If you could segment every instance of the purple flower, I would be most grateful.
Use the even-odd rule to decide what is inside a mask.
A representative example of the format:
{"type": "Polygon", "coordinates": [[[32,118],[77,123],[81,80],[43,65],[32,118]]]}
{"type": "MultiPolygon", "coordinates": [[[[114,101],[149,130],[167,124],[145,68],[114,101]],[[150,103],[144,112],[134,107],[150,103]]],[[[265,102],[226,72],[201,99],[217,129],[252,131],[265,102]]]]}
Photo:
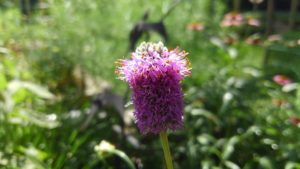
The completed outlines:
{"type": "Polygon", "coordinates": [[[174,130],[183,127],[183,95],[180,84],[183,78],[184,77],[189,75],[191,71],[188,60],[186,57],[187,53],[178,49],[178,48],[169,51],[161,42],[157,43],[149,43],[143,42],[132,55],[132,60],[120,60],[119,62],[120,66],[115,70],[119,74],[119,78],[129,83],[129,85],[132,90],[132,100],[135,107],[134,116],[140,132],[144,134],[151,133],[157,134],[165,130],[170,129],[174,130]]]}

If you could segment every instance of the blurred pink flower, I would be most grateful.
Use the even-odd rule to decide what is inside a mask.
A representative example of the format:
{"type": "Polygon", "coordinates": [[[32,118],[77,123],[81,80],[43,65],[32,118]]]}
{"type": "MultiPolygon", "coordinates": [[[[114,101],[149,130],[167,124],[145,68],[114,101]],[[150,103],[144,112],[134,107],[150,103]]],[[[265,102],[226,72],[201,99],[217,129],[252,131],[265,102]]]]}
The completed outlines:
{"type": "Polygon", "coordinates": [[[296,117],[290,117],[289,120],[292,124],[296,125],[300,125],[300,118],[296,117]]]}
{"type": "Polygon", "coordinates": [[[244,20],[243,16],[239,13],[237,12],[231,12],[226,14],[225,14],[224,18],[221,23],[221,26],[224,27],[239,26],[241,26],[243,24],[244,20]]]}
{"type": "Polygon", "coordinates": [[[194,23],[190,23],[187,27],[188,30],[195,31],[200,31],[204,29],[205,28],[204,24],[197,22],[192,22],[194,23]]]}
{"type": "Polygon", "coordinates": [[[289,84],[293,82],[286,76],[284,75],[276,75],[274,76],[273,77],[273,81],[278,84],[283,86],[289,84]]]}
{"type": "Polygon", "coordinates": [[[257,27],[261,26],[261,22],[257,19],[252,17],[249,17],[247,20],[247,24],[251,26],[257,27]]]}

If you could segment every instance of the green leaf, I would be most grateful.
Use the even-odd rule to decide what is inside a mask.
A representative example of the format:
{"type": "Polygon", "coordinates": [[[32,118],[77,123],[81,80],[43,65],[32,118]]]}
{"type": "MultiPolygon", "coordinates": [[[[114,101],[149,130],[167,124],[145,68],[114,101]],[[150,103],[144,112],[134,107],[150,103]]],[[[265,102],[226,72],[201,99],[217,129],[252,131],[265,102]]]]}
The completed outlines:
{"type": "Polygon", "coordinates": [[[36,148],[32,146],[28,147],[26,147],[20,146],[19,149],[21,152],[29,156],[32,156],[39,160],[41,160],[41,161],[46,159],[47,157],[47,153],[43,152],[43,151],[36,148]]]}
{"type": "Polygon", "coordinates": [[[48,155],[44,152],[34,147],[30,146],[31,147],[25,147],[21,146],[17,148],[19,149],[18,150],[23,153],[26,157],[28,161],[24,164],[26,165],[22,167],[25,168],[31,168],[33,167],[37,169],[45,169],[50,168],[42,161],[46,159],[48,155]]]}
{"type": "Polygon", "coordinates": [[[282,91],[284,92],[288,92],[286,93],[293,91],[297,89],[299,85],[296,83],[290,83],[292,84],[288,84],[284,86],[283,85],[282,91]]]}
{"type": "Polygon", "coordinates": [[[0,53],[6,55],[10,52],[9,51],[7,48],[1,47],[0,48],[0,53]]]}
{"type": "Polygon", "coordinates": [[[203,169],[208,169],[212,168],[213,164],[212,162],[208,160],[205,160],[201,162],[202,168],[203,169]]]}
{"type": "Polygon", "coordinates": [[[228,142],[224,145],[223,150],[222,156],[224,160],[225,159],[226,160],[227,159],[231,156],[235,149],[234,147],[237,142],[239,141],[239,137],[237,136],[233,136],[235,137],[231,137],[228,142]]]}
{"type": "Polygon", "coordinates": [[[212,113],[206,110],[202,109],[194,109],[191,111],[191,115],[194,116],[203,116],[209,120],[210,120],[215,123],[215,124],[220,125],[220,122],[217,116],[216,116],[212,113]]]}
{"type": "Polygon", "coordinates": [[[289,162],[286,164],[284,169],[300,169],[300,163],[293,162],[289,162]]]}
{"type": "Polygon", "coordinates": [[[243,134],[243,138],[244,137],[252,136],[253,134],[257,135],[261,135],[262,133],[262,132],[259,126],[254,125],[250,127],[249,127],[247,131],[243,134]]]}
{"type": "Polygon", "coordinates": [[[19,89],[24,88],[30,91],[41,98],[46,99],[53,99],[56,97],[51,93],[44,87],[30,82],[16,80],[12,80],[14,81],[9,82],[8,87],[8,89],[12,94],[19,90],[19,89]]]}
{"type": "Polygon", "coordinates": [[[28,110],[22,109],[22,110],[14,112],[9,114],[10,116],[10,123],[23,125],[27,123],[31,123],[40,127],[45,128],[52,129],[57,127],[60,126],[60,122],[57,119],[57,118],[56,114],[52,114],[36,113],[30,111],[32,110],[28,110]]]}
{"type": "Polygon", "coordinates": [[[227,50],[229,54],[229,56],[233,59],[235,59],[237,57],[238,53],[238,52],[235,48],[229,47],[227,50]]]}
{"type": "Polygon", "coordinates": [[[240,169],[240,167],[236,164],[230,161],[225,161],[225,166],[229,168],[230,169],[240,169]]]}
{"type": "Polygon", "coordinates": [[[20,103],[25,101],[29,97],[31,93],[27,90],[23,88],[21,88],[15,92],[14,93],[12,96],[12,98],[15,104],[16,103],[20,103]]]}
{"type": "Polygon", "coordinates": [[[29,121],[33,123],[38,126],[45,128],[52,129],[57,127],[60,126],[60,122],[56,120],[58,119],[57,118],[56,114],[48,114],[46,115],[42,113],[29,113],[29,121]]]}
{"type": "Polygon", "coordinates": [[[5,68],[5,70],[9,76],[10,75],[11,77],[15,77],[17,73],[16,68],[16,66],[13,60],[8,59],[4,59],[3,62],[2,62],[5,68]]]}
{"type": "Polygon", "coordinates": [[[269,158],[265,157],[261,157],[260,159],[259,157],[259,164],[265,169],[272,169],[275,167],[273,167],[271,162],[269,158]]]}
{"type": "Polygon", "coordinates": [[[214,137],[208,134],[202,134],[197,137],[197,141],[202,144],[208,144],[215,141],[214,137]]]}
{"type": "Polygon", "coordinates": [[[100,158],[104,158],[110,155],[116,155],[118,156],[126,162],[130,169],[135,169],[135,167],[133,163],[127,155],[122,151],[115,148],[115,146],[104,140],[102,140],[98,146],[97,144],[94,148],[94,149],[99,156],[100,158]]]}
{"type": "Polygon", "coordinates": [[[5,89],[7,85],[7,81],[5,75],[0,73],[0,91],[1,91],[5,89]]]}

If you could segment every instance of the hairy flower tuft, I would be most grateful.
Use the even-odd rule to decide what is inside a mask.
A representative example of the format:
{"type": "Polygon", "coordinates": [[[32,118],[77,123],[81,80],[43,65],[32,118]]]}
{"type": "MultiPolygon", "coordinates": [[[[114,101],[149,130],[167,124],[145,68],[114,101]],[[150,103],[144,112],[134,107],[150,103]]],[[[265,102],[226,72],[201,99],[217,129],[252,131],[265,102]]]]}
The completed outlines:
{"type": "Polygon", "coordinates": [[[152,133],[157,134],[162,131],[169,129],[175,130],[183,126],[182,117],[183,119],[183,95],[180,84],[183,78],[189,75],[191,71],[187,57],[187,53],[185,51],[181,51],[177,48],[173,50],[168,50],[161,42],[157,43],[149,43],[143,42],[132,55],[132,60],[119,60],[119,65],[116,70],[119,75],[119,79],[123,80],[129,83],[129,85],[132,90],[132,100],[135,107],[135,111],[134,114],[138,127],[143,134],[152,133]]]}

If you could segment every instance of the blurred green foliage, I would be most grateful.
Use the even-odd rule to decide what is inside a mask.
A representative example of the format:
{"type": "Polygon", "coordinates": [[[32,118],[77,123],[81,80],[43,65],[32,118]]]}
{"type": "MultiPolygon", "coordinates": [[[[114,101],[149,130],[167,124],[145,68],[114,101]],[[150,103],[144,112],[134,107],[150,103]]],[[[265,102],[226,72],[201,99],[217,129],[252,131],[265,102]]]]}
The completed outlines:
{"type": "MultiPolygon", "coordinates": [[[[104,0],[97,1],[89,0],[49,0],[47,8],[33,11],[30,18],[25,18],[20,13],[17,1],[5,1],[0,3],[0,38],[0,168],[44,169],[48,168],[59,169],[80,168],[87,169],[98,168],[125,169],[127,166],[121,158],[130,163],[127,154],[138,168],[163,168],[163,156],[158,136],[141,136],[132,121],[122,129],[121,120],[114,107],[105,107],[99,111],[85,131],[81,127],[89,116],[88,111],[92,105],[90,96],[84,95],[72,72],[78,66],[95,78],[99,77],[111,85],[113,92],[121,96],[125,95],[126,85],[116,80],[114,72],[114,62],[118,59],[130,56],[128,35],[134,24],[138,22],[146,10],[150,11],[149,21],[158,21],[174,1],[104,0]],[[107,140],[122,151],[115,156],[111,154],[103,160],[93,149],[102,140],[107,140]]],[[[299,49],[294,38],[298,32],[284,35],[282,43],[266,44],[271,53],[265,53],[265,45],[250,45],[245,42],[245,37],[256,30],[260,35],[263,28],[256,29],[245,27],[237,29],[219,27],[227,7],[224,1],[218,1],[212,6],[210,0],[192,0],[181,2],[164,21],[170,38],[167,44],[170,48],[179,46],[189,52],[189,57],[193,69],[190,77],[183,82],[185,94],[185,129],[170,134],[171,149],[175,163],[175,168],[234,169],[270,168],[287,169],[300,168],[299,118],[300,98],[299,74],[294,65],[299,49]],[[272,76],[276,74],[285,74],[292,78],[293,83],[285,86],[281,86],[272,81],[272,76]],[[203,31],[191,30],[187,28],[190,23],[200,23],[206,26],[203,31]],[[265,55],[269,58],[271,67],[262,67],[265,55]],[[234,37],[232,44],[223,39],[234,37]],[[289,70],[281,70],[282,64],[289,70]],[[281,50],[285,57],[276,51],[281,50]]],[[[160,37],[152,32],[150,41],[159,41],[160,37]]],[[[125,110],[132,111],[130,106],[125,110]]]]}

